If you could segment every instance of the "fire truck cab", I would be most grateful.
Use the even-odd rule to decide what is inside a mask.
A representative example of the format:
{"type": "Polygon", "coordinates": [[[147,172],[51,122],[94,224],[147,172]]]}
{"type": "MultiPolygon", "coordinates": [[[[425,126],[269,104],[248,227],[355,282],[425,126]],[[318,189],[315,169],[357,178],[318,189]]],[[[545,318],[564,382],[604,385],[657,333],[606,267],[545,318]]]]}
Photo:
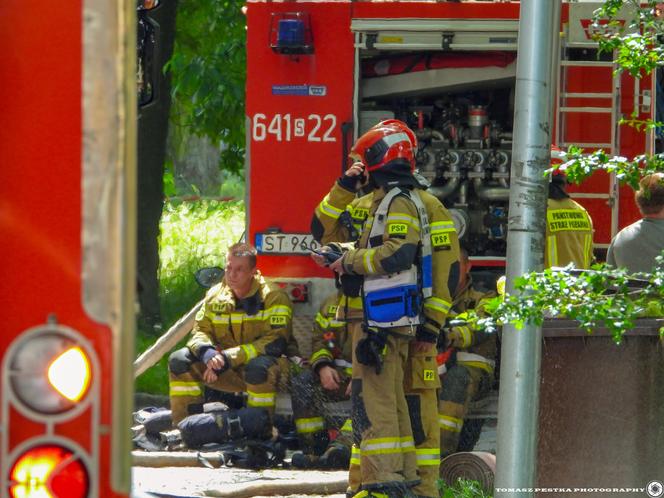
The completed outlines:
{"type": "MultiPolygon", "coordinates": [[[[380,120],[391,118],[404,120],[418,137],[417,168],[432,183],[430,189],[452,213],[461,240],[469,249],[475,266],[502,268],[505,260],[520,2],[304,1],[282,2],[247,2],[247,127],[248,235],[261,254],[261,271],[286,286],[296,304],[296,325],[307,330],[320,300],[333,290],[331,274],[313,265],[307,252],[318,245],[308,232],[313,210],[347,166],[347,153],[354,139],[380,120]]],[[[553,42],[559,56],[552,70],[553,142],[564,149],[574,144],[588,150],[600,149],[629,157],[652,149],[653,137],[618,124],[621,117],[635,114],[644,120],[653,116],[652,79],[615,75],[612,54],[600,54],[593,39],[592,15],[599,3],[562,4],[560,33],[553,42]]],[[[608,175],[598,174],[581,186],[570,188],[572,197],[587,208],[595,223],[594,246],[600,259],[617,230],[639,218],[629,189],[608,175]]]]}

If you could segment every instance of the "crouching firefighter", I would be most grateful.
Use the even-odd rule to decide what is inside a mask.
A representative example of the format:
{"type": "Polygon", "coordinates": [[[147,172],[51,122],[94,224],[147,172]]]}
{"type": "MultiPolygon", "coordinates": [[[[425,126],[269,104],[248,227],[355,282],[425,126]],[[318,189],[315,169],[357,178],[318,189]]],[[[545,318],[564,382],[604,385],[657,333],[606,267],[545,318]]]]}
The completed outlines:
{"type": "MultiPolygon", "coordinates": [[[[467,312],[472,309],[480,317],[486,316],[485,307],[489,299],[496,297],[497,293],[474,285],[470,272],[471,264],[467,250],[462,247],[460,260],[461,276],[454,297],[449,323],[454,325],[447,327],[439,343],[441,351],[445,355],[453,350],[452,361],[447,362],[440,371],[443,386],[439,392],[439,402],[441,453],[442,458],[460,450],[459,445],[463,427],[470,403],[487,395],[493,387],[495,362],[497,351],[497,334],[484,331],[471,322],[466,322],[467,312]]],[[[471,431],[463,431],[472,435],[469,441],[464,441],[464,446],[474,445],[479,437],[479,429],[473,435],[471,431]]],[[[463,450],[472,451],[471,446],[463,450]]]]}
{"type": "MultiPolygon", "coordinates": [[[[363,322],[348,322],[353,334],[353,429],[358,449],[351,461],[351,486],[354,460],[360,462],[360,489],[356,496],[439,496],[435,485],[439,462],[439,438],[435,391],[439,384],[435,371],[435,343],[442,322],[450,306],[449,280],[458,256],[458,241],[448,214],[436,199],[422,190],[413,174],[415,137],[411,130],[399,121],[392,120],[378,124],[359,139],[353,147],[351,157],[356,161],[334,187],[324,201],[330,213],[342,202],[351,203],[354,193],[360,186],[369,184],[373,191],[371,206],[358,243],[329,267],[343,275],[363,275],[362,294],[363,322]],[[441,280],[433,267],[433,254],[446,257],[447,268],[440,267],[441,280]],[[410,415],[404,385],[418,398],[410,415]],[[418,441],[413,440],[411,417],[418,430],[418,441]],[[367,182],[360,181],[363,174],[367,176],[367,182]]],[[[329,244],[333,250],[343,245],[329,244]]]]}
{"type": "Polygon", "coordinates": [[[292,455],[292,466],[300,468],[347,468],[349,463],[352,443],[352,428],[351,419],[341,420],[335,428],[340,428],[337,438],[330,442],[327,423],[323,415],[325,402],[346,400],[350,398],[352,367],[352,339],[348,332],[347,321],[337,318],[339,306],[342,314],[347,307],[348,298],[338,291],[327,297],[323,302],[315,318],[313,326],[313,347],[310,359],[311,369],[307,369],[291,380],[291,393],[295,423],[302,451],[292,455]]]}
{"type": "Polygon", "coordinates": [[[247,407],[264,408],[270,417],[274,414],[277,390],[283,388],[288,380],[289,364],[284,355],[291,336],[292,324],[292,306],[285,292],[265,281],[256,268],[256,249],[249,244],[239,243],[230,247],[227,254],[224,280],[208,291],[205,301],[197,315],[191,338],[185,347],[172,353],[169,358],[170,401],[174,426],[188,415],[201,412],[204,399],[204,387],[227,392],[247,392],[247,407]]]}

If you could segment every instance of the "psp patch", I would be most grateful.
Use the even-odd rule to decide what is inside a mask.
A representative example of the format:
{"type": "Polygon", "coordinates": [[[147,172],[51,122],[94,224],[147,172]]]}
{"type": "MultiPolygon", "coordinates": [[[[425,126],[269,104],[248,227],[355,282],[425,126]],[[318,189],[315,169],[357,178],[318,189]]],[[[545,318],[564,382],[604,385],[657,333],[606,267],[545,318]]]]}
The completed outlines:
{"type": "Polygon", "coordinates": [[[423,379],[426,381],[430,381],[435,379],[435,374],[433,370],[429,370],[427,369],[423,371],[423,379]]]}
{"type": "Polygon", "coordinates": [[[270,317],[270,324],[273,325],[279,325],[277,326],[286,325],[287,323],[287,317],[284,315],[275,315],[270,317]]]}
{"type": "Polygon", "coordinates": [[[351,212],[351,216],[356,219],[360,221],[363,221],[368,218],[369,213],[369,209],[363,208],[354,207],[351,212]]]}
{"type": "Polygon", "coordinates": [[[400,224],[395,223],[388,225],[388,234],[391,235],[403,235],[407,234],[408,230],[408,225],[406,224],[400,224]]]}
{"type": "Polygon", "coordinates": [[[451,245],[450,233],[440,233],[438,234],[432,234],[431,239],[433,248],[438,247],[447,246],[451,245]]]}

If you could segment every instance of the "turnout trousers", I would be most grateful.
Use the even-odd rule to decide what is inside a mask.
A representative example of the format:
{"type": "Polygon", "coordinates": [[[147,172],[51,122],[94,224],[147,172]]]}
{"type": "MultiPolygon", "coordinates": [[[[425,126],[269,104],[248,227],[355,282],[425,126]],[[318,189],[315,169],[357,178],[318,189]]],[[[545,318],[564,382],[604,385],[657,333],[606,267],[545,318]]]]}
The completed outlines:
{"type": "Polygon", "coordinates": [[[439,402],[438,406],[440,430],[440,450],[443,458],[457,451],[461,433],[470,402],[474,401],[487,394],[491,388],[493,373],[478,367],[456,364],[447,371],[442,379],[442,387],[439,393],[439,402]]]}
{"type": "MultiPolygon", "coordinates": [[[[321,455],[328,446],[329,440],[326,421],[324,417],[324,403],[332,401],[340,401],[348,399],[345,394],[347,386],[351,379],[345,368],[335,368],[341,379],[339,387],[336,391],[325,390],[321,385],[317,375],[311,370],[305,370],[291,380],[291,393],[294,419],[302,451],[306,454],[321,455]]],[[[351,451],[351,441],[347,434],[351,424],[349,418],[341,427],[340,434],[335,442],[351,451]]]]}
{"type": "Polygon", "coordinates": [[[435,345],[431,344],[430,350],[423,352],[415,352],[411,344],[405,376],[405,394],[408,406],[416,452],[418,474],[421,482],[412,489],[417,496],[428,497],[439,497],[437,482],[439,476],[440,454],[440,437],[437,390],[441,386],[437,371],[436,356],[437,351],[435,345]]]}
{"type": "Polygon", "coordinates": [[[352,380],[352,423],[354,443],[349,478],[349,493],[365,490],[376,490],[399,498],[410,494],[409,488],[418,483],[416,456],[409,415],[404,390],[404,374],[408,357],[409,338],[388,333],[382,369],[378,375],[374,366],[367,366],[358,362],[355,353],[357,343],[365,336],[361,322],[352,321],[348,325],[353,337],[352,380]],[[358,475],[356,465],[358,458],[360,463],[359,476],[359,487],[351,489],[357,485],[358,475]]]}
{"type": "Polygon", "coordinates": [[[215,382],[207,384],[203,382],[203,374],[206,369],[205,365],[201,362],[185,347],[171,354],[169,358],[169,395],[174,426],[191,413],[196,413],[195,405],[204,404],[204,386],[226,392],[247,392],[247,407],[266,408],[271,418],[274,413],[276,402],[277,391],[282,391],[288,383],[289,366],[287,358],[280,358],[264,355],[259,356],[251,360],[246,364],[236,368],[231,368],[220,374],[215,382]]]}

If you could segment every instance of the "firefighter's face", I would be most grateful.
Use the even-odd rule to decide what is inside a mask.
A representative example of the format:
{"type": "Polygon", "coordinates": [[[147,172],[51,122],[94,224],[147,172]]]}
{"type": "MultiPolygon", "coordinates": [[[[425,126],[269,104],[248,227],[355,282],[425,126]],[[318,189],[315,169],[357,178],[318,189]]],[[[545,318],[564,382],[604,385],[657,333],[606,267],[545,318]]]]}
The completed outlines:
{"type": "Polygon", "coordinates": [[[256,272],[256,268],[252,267],[250,257],[236,256],[232,254],[228,254],[225,270],[225,280],[231,289],[237,297],[245,297],[251,286],[252,280],[256,272]]]}

